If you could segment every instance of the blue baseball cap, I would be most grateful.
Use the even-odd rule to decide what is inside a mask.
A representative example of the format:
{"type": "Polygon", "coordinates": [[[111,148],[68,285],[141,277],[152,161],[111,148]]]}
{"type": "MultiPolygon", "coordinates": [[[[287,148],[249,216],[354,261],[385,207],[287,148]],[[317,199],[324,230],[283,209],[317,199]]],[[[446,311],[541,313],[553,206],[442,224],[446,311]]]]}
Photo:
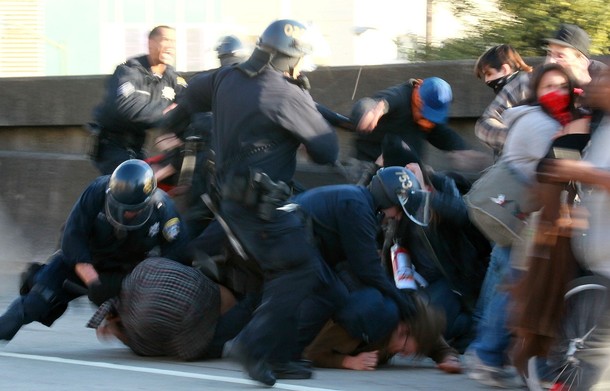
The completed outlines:
{"type": "Polygon", "coordinates": [[[452,99],[452,91],[450,85],[443,79],[437,77],[425,78],[419,88],[419,94],[423,104],[422,115],[424,118],[434,123],[443,124],[447,122],[449,111],[452,99]]]}

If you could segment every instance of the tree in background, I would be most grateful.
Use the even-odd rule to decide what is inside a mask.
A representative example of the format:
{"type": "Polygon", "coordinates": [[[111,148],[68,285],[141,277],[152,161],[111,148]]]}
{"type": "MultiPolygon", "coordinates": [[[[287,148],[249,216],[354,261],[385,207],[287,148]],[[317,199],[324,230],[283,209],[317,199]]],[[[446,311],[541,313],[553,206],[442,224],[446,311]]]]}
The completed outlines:
{"type": "Polygon", "coordinates": [[[445,2],[450,4],[454,13],[466,26],[466,36],[445,40],[438,46],[426,44],[424,39],[417,40],[414,47],[412,39],[407,46],[401,36],[396,40],[401,56],[412,61],[467,59],[474,59],[491,46],[507,42],[517,49],[522,56],[544,56],[541,40],[556,30],[561,23],[571,23],[579,25],[591,36],[591,55],[605,55],[610,54],[610,10],[606,0],[548,0],[540,2],[529,0],[499,0],[483,2],[476,0],[462,0],[458,2],[446,0],[433,0],[437,2],[445,2]]]}

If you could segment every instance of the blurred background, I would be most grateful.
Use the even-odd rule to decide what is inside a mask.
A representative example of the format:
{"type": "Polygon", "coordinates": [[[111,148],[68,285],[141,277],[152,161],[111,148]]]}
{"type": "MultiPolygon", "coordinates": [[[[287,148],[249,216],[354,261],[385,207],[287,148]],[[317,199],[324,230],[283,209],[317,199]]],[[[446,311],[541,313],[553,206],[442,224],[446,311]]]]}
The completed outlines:
{"type": "Polygon", "coordinates": [[[607,54],[610,49],[607,44],[610,30],[610,7],[602,0],[543,1],[513,0],[307,0],[0,0],[0,77],[47,76],[108,74],[126,58],[147,52],[147,35],[152,27],[162,24],[176,27],[177,49],[176,67],[179,71],[194,72],[219,66],[214,49],[219,38],[224,35],[235,35],[252,48],[258,36],[271,21],[281,18],[293,18],[307,24],[321,39],[317,49],[319,65],[335,66],[380,64],[476,58],[488,47],[500,43],[510,43],[524,56],[542,55],[539,41],[562,22],[577,23],[592,35],[592,55],[607,54]]]}

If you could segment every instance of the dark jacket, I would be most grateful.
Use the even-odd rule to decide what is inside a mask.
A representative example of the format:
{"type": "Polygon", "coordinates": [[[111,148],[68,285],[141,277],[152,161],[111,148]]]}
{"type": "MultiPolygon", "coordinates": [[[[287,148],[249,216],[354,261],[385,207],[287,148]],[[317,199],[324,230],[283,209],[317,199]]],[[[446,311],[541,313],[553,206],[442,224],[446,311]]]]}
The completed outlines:
{"type": "Polygon", "coordinates": [[[175,99],[186,87],[186,82],[169,64],[161,77],[152,73],[147,54],[139,57],[132,58],[117,67],[107,83],[106,88],[106,94],[101,104],[94,109],[94,120],[101,129],[101,137],[111,139],[125,147],[129,147],[139,150],[143,146],[145,139],[145,131],[150,128],[159,127],[163,116],[163,110],[173,103],[175,99]]]}
{"type": "Polygon", "coordinates": [[[465,204],[454,180],[450,176],[434,173],[431,177],[435,190],[431,195],[430,205],[434,216],[430,224],[425,228],[418,226],[406,218],[401,220],[398,230],[400,241],[409,251],[416,270],[430,283],[444,277],[446,273],[452,287],[465,296],[472,298],[477,296],[485,273],[491,248],[489,243],[470,221],[465,204]],[[438,266],[439,261],[445,272],[438,266]]]}
{"type": "Polygon", "coordinates": [[[330,185],[311,189],[292,198],[293,202],[297,203],[312,219],[314,233],[325,261],[336,271],[339,264],[345,263],[351,275],[356,277],[359,283],[376,289],[385,296],[392,299],[399,307],[402,313],[406,314],[411,310],[411,306],[395,285],[383,267],[378,250],[377,239],[379,228],[376,208],[370,191],[364,187],[353,185],[330,185]]]}
{"type": "Polygon", "coordinates": [[[388,105],[388,111],[380,119],[376,128],[370,134],[358,134],[356,139],[357,157],[362,160],[375,160],[381,153],[381,142],[386,133],[399,134],[403,140],[421,156],[423,152],[423,143],[425,139],[439,149],[448,151],[468,149],[464,140],[454,130],[443,124],[437,124],[432,130],[425,130],[419,127],[414,119],[412,111],[412,97],[415,80],[411,79],[407,82],[387,88],[374,94],[371,98],[364,98],[356,102],[352,110],[352,121],[357,124],[360,118],[353,118],[362,114],[372,107],[376,101],[385,100],[388,105]]]}
{"type": "Polygon", "coordinates": [[[312,98],[309,93],[290,81],[280,72],[267,65],[254,77],[250,77],[237,67],[222,68],[215,72],[202,74],[190,80],[189,87],[185,94],[185,99],[179,101],[179,106],[184,105],[190,113],[212,111],[214,115],[213,147],[216,154],[216,169],[221,182],[228,176],[245,176],[253,169],[263,171],[274,181],[280,180],[288,183],[292,180],[296,167],[296,151],[302,143],[311,158],[318,164],[334,163],[338,156],[338,140],[333,127],[327,123],[318,111],[312,98]]]}
{"type": "Polygon", "coordinates": [[[99,270],[130,271],[135,265],[155,253],[150,253],[154,250],[158,251],[157,255],[187,263],[185,249],[188,239],[188,234],[173,205],[167,194],[161,190],[156,190],[156,205],[150,218],[142,227],[133,230],[118,232],[106,217],[105,204],[105,195],[110,176],[101,176],[88,186],[74,205],[66,223],[61,246],[64,256],[64,261],[73,266],[77,263],[91,263],[99,270]]]}

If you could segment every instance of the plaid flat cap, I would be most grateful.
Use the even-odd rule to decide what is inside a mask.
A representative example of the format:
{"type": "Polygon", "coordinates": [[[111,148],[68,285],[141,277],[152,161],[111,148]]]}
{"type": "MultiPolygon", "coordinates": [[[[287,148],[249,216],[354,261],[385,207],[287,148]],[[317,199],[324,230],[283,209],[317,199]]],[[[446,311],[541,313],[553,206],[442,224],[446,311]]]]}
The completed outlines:
{"type": "MultiPolygon", "coordinates": [[[[123,325],[125,334],[128,340],[127,344],[136,354],[144,356],[170,356],[185,360],[194,360],[203,356],[213,335],[220,312],[220,294],[218,285],[196,269],[165,258],[148,258],[136,266],[131,274],[124,279],[119,304],[102,307],[98,311],[108,311],[115,307],[123,325]]],[[[98,321],[101,315],[96,313],[90,324],[97,315],[98,321]]]]}

